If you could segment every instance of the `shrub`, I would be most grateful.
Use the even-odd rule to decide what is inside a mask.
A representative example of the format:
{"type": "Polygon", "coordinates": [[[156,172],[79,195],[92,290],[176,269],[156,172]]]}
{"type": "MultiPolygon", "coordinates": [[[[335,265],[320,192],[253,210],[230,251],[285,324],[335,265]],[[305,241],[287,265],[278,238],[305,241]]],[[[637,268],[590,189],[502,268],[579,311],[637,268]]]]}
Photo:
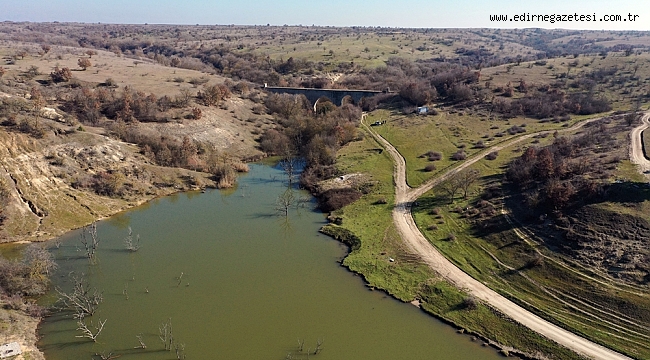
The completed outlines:
{"type": "Polygon", "coordinates": [[[198,120],[202,118],[202,111],[200,108],[196,107],[195,107],[191,109],[193,110],[192,111],[191,115],[192,119],[198,120]]]}
{"type": "Polygon", "coordinates": [[[436,170],[436,166],[433,164],[429,164],[425,166],[424,171],[428,172],[432,172],[432,171],[436,170]]]}
{"type": "Polygon", "coordinates": [[[100,172],[93,176],[93,181],[92,186],[95,192],[100,195],[113,196],[118,194],[121,190],[123,186],[124,182],[124,176],[120,173],[100,172]]]}
{"type": "Polygon", "coordinates": [[[92,66],[91,61],[85,58],[81,58],[79,59],[78,60],[78,65],[81,69],[85,71],[87,68],[92,66]]]}
{"type": "Polygon", "coordinates": [[[498,152],[497,151],[493,151],[486,155],[486,159],[489,160],[495,160],[497,157],[498,156],[498,152]]]}
{"type": "Polygon", "coordinates": [[[544,258],[538,253],[536,253],[533,257],[526,262],[526,267],[528,268],[532,268],[536,267],[543,266],[544,262],[544,258]]]}
{"type": "Polygon", "coordinates": [[[474,296],[470,295],[463,299],[462,305],[464,309],[470,310],[474,310],[478,308],[478,301],[474,296]]]}
{"type": "Polygon", "coordinates": [[[203,92],[198,92],[197,97],[207,106],[218,106],[222,100],[229,98],[231,94],[229,88],[223,84],[216,84],[218,85],[209,86],[205,88],[203,92]]]}
{"type": "Polygon", "coordinates": [[[429,161],[437,161],[441,160],[443,156],[442,153],[433,151],[428,151],[428,152],[420,156],[423,157],[427,157],[429,161]]]}
{"type": "Polygon", "coordinates": [[[217,188],[222,189],[229,188],[233,187],[236,182],[236,172],[230,164],[219,164],[214,167],[212,172],[214,176],[217,183],[217,188]]]}
{"type": "Polygon", "coordinates": [[[458,150],[457,152],[452,155],[451,159],[457,161],[461,160],[465,160],[467,157],[467,155],[464,150],[458,150]]]}
{"type": "Polygon", "coordinates": [[[455,241],[457,238],[455,234],[453,233],[449,233],[447,237],[447,240],[450,241],[455,241]]]}
{"type": "Polygon", "coordinates": [[[358,191],[354,189],[348,188],[342,189],[331,189],[321,194],[318,199],[321,210],[325,212],[329,212],[337,210],[341,208],[354,202],[360,198],[362,194],[358,191]]]}
{"type": "Polygon", "coordinates": [[[243,162],[234,162],[232,165],[233,169],[238,172],[241,173],[245,173],[249,172],[249,165],[243,162]]]}
{"type": "Polygon", "coordinates": [[[104,85],[108,87],[116,87],[118,86],[116,81],[112,78],[108,77],[104,82],[104,85]]]}
{"type": "Polygon", "coordinates": [[[60,68],[56,65],[54,70],[50,75],[51,78],[54,83],[65,82],[69,82],[72,78],[72,74],[69,68],[66,67],[60,68]]]}

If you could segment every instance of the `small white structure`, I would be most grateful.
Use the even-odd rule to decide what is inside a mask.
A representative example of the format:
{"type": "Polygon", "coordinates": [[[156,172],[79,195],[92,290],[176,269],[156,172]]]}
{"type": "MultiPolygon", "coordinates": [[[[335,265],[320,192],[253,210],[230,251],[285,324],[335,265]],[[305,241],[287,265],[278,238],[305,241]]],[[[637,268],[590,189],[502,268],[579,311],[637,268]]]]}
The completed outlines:
{"type": "Polygon", "coordinates": [[[10,358],[11,357],[16,356],[21,354],[22,352],[20,345],[16,342],[12,342],[12,343],[5,344],[0,346],[0,359],[10,358]]]}

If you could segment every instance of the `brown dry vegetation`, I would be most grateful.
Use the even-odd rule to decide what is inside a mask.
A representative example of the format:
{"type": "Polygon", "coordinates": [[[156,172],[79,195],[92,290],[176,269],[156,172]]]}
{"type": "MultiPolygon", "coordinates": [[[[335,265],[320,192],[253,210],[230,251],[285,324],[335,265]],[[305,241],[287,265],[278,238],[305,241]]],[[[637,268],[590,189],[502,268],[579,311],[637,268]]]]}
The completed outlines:
{"type": "MultiPolygon", "coordinates": [[[[290,163],[301,157],[306,163],[300,184],[319,194],[321,206],[327,211],[346,207],[359,199],[379,209],[393,201],[390,197],[376,195],[378,184],[365,174],[338,178],[337,151],[361,143],[357,128],[362,110],[387,109],[370,116],[379,121],[386,113],[395,121],[377,129],[407,157],[410,178],[417,184],[508,136],[562,126],[585,115],[613,110],[627,110],[650,99],[650,35],[645,32],[607,32],[555,30],[331,28],[294,26],[290,27],[134,25],[0,22],[0,241],[44,240],[155,197],[177,191],[213,186],[223,188],[235,185],[237,172],[247,171],[246,161],[274,153],[290,163]],[[304,96],[267,95],[260,89],[264,84],[296,87],[373,89],[391,92],[340,106],[321,100],[315,110],[304,96]],[[410,115],[421,105],[430,106],[429,116],[410,115]]],[[[621,142],[624,125],[603,125],[614,133],[587,130],[576,139],[557,138],[555,144],[526,152],[527,162],[516,171],[517,161],[511,167],[510,179],[520,185],[513,196],[528,201],[523,218],[533,230],[540,214],[552,212],[555,225],[552,231],[543,226],[549,247],[557,247],[586,265],[609,271],[627,281],[647,283],[647,255],[642,251],[649,226],[633,213],[647,209],[646,202],[635,203],[608,184],[622,155],[601,150],[621,142]],[[605,251],[612,243],[620,249],[613,257],[605,251]],[[612,230],[617,223],[626,224],[623,232],[612,230]],[[616,205],[601,199],[619,196],[616,205]],[[600,201],[585,201],[591,195],[601,196],[600,201]]],[[[496,213],[496,205],[485,199],[470,210],[457,210],[462,218],[492,218],[496,213]]],[[[428,229],[432,232],[445,231],[448,244],[462,243],[463,234],[449,231],[444,221],[428,229]]],[[[503,160],[494,151],[486,155],[494,164],[503,160]]],[[[533,268],[542,267],[543,261],[532,257],[528,263],[533,268]]],[[[369,239],[355,236],[354,247],[369,239]]],[[[464,305],[475,306],[469,297],[464,305]]]]}
{"type": "Polygon", "coordinates": [[[507,175],[510,185],[505,187],[511,198],[507,203],[520,220],[525,223],[546,241],[547,245],[589,267],[595,268],[619,279],[634,283],[647,284],[650,278],[649,257],[647,240],[650,227],[645,209],[648,198],[646,184],[636,184],[616,175],[620,162],[625,158],[627,146],[623,145],[625,133],[629,130],[623,118],[619,117],[591,124],[580,133],[571,137],[556,137],[550,145],[543,147],[530,147],[509,165],[507,175]]]}

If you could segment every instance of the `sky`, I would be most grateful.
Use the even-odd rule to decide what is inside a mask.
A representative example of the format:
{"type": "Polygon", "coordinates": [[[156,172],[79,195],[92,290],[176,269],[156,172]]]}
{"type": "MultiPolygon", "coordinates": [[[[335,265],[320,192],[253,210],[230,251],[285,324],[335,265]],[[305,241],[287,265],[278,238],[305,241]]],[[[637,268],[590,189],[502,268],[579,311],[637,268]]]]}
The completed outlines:
{"type": "Polygon", "coordinates": [[[137,24],[150,23],[181,24],[292,25],[407,27],[416,28],[549,28],[604,30],[650,30],[650,0],[491,0],[487,1],[455,0],[341,0],[314,1],[282,0],[261,1],[257,0],[84,0],[0,0],[0,21],[120,23],[137,24]],[[560,22],[528,21],[528,15],[595,15],[596,21],[564,21],[560,22]],[[490,21],[490,15],[500,15],[511,17],[525,15],[525,21],[510,21],[500,22],[490,21]],[[606,15],[619,15],[627,21],[600,21],[606,15]]]}

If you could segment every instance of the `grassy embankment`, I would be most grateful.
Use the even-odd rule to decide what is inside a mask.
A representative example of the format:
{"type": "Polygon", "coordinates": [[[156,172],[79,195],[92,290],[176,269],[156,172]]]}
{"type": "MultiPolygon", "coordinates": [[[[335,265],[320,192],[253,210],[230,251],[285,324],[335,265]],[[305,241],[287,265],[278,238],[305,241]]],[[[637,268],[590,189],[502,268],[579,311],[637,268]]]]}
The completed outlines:
{"type": "Polygon", "coordinates": [[[544,130],[562,129],[587,118],[586,116],[576,116],[565,122],[560,123],[546,122],[522,117],[506,120],[466,114],[462,111],[453,113],[442,112],[438,115],[433,116],[401,115],[384,110],[379,110],[368,116],[366,123],[370,124],[376,121],[387,120],[386,124],[372,128],[397,148],[406,160],[407,174],[407,183],[413,187],[417,187],[427,180],[443,173],[459,162],[451,159],[452,155],[462,149],[468,157],[485,150],[482,146],[476,146],[480,140],[486,148],[508,140],[522,133],[512,135],[507,131],[514,126],[525,129],[525,133],[532,133],[544,130]],[[442,153],[442,159],[437,161],[429,161],[426,156],[421,156],[429,151],[442,153]],[[436,169],[430,172],[425,171],[425,165],[434,164],[436,169]]]}
{"type": "Polygon", "coordinates": [[[501,86],[505,86],[509,83],[516,87],[522,79],[529,85],[549,84],[565,82],[562,90],[570,92],[574,91],[573,86],[580,83],[579,79],[584,76],[597,82],[594,89],[609,100],[614,111],[628,111],[634,108],[638,98],[645,95],[645,89],[650,81],[650,54],[644,53],[625,56],[625,52],[611,52],[605,57],[598,55],[583,55],[576,58],[572,55],[536,61],[521,62],[520,64],[512,63],[482,69],[481,84],[485,86],[489,81],[492,89],[501,86]],[[613,71],[611,75],[604,75],[603,79],[599,79],[599,72],[605,73],[613,71]],[[591,77],[587,74],[597,74],[591,77]],[[601,83],[605,81],[610,83],[601,83]]]}
{"type": "MultiPolygon", "coordinates": [[[[398,235],[392,221],[391,212],[394,202],[394,188],[392,178],[393,165],[389,155],[367,134],[364,140],[349,144],[339,152],[338,165],[342,172],[349,173],[361,172],[369,174],[376,183],[372,192],[364,196],[358,201],[332,214],[343,219],[341,227],[347,229],[360,239],[360,246],[346,257],[343,264],[364,276],[369,287],[382,289],[403,301],[421,300],[421,305],[424,310],[469,332],[494,341],[504,346],[507,352],[514,348],[528,354],[546,354],[552,358],[571,359],[579,359],[579,356],[560,346],[507,319],[487,306],[480,304],[473,311],[462,306],[468,295],[441,279],[413,255],[408,252],[398,235]],[[386,200],[387,204],[377,204],[380,199],[386,200]]],[[[337,225],[328,225],[337,229],[337,225]]]]}
{"type": "MultiPolygon", "coordinates": [[[[495,219],[500,223],[497,231],[490,233],[481,233],[460,209],[472,208],[480,198],[480,189],[499,179],[507,163],[516,156],[522,154],[518,150],[525,148],[527,144],[518,144],[513,148],[502,150],[496,160],[490,161],[483,159],[473,165],[482,175],[481,181],[470,193],[469,199],[456,201],[450,205],[447,198],[438,196],[442,191],[436,187],[420,199],[413,210],[416,223],[428,239],[448,258],[465,271],[497,291],[542,316],[593,340],[635,357],[644,358],[650,356],[650,349],[647,344],[650,337],[647,325],[650,306],[647,287],[623,285],[592,269],[583,268],[568,259],[564,259],[536,244],[533,239],[523,241],[502,216],[495,219]],[[546,257],[543,266],[530,266],[536,255],[536,249],[546,257]],[[454,234],[455,240],[450,241],[450,234],[454,234]]],[[[634,208],[617,203],[597,204],[598,208],[621,213],[633,213],[638,215],[650,206],[650,201],[645,200],[634,208]]],[[[639,181],[640,176],[630,161],[622,161],[616,176],[639,181]]],[[[417,158],[410,156],[420,151],[401,147],[398,141],[397,148],[406,156],[407,164],[417,158]]],[[[424,132],[410,132],[414,145],[419,143],[417,135],[432,136],[424,132]]],[[[647,191],[630,187],[630,191],[647,191]]],[[[542,144],[553,138],[540,139],[542,144]]],[[[441,141],[431,141],[437,145],[441,141]]]]}

